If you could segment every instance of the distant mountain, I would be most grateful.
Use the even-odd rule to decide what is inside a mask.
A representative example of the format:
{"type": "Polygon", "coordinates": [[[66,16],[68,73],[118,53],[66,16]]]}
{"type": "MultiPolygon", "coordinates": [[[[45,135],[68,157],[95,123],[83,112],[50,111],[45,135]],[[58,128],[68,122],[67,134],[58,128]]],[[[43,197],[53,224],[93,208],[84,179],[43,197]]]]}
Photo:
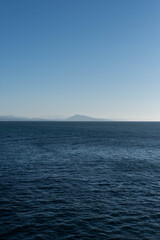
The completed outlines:
{"type": "Polygon", "coordinates": [[[20,117],[15,116],[11,115],[9,116],[0,116],[0,121],[44,121],[48,119],[34,118],[20,117]]]}
{"type": "Polygon", "coordinates": [[[0,116],[0,121],[28,121],[31,119],[24,117],[18,117],[10,115],[11,116],[0,116]]]}
{"type": "Polygon", "coordinates": [[[64,119],[60,118],[55,118],[51,119],[50,117],[50,119],[44,118],[35,118],[19,117],[11,115],[9,116],[0,116],[0,121],[110,121],[106,119],[93,118],[88,116],[83,115],[79,115],[77,114],[75,115],[64,119]]]}
{"type": "Polygon", "coordinates": [[[75,115],[70,117],[64,120],[65,121],[109,121],[105,119],[94,118],[87,116],[83,115],[79,115],[77,114],[75,115]]]}

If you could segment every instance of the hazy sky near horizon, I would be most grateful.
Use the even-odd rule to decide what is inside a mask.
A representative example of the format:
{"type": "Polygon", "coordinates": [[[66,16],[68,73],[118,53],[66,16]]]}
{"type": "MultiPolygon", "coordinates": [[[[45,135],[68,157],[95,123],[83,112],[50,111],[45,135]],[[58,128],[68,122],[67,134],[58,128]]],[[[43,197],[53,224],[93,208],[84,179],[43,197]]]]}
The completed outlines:
{"type": "Polygon", "coordinates": [[[154,0],[35,0],[0,0],[0,115],[11,115],[34,117],[62,115],[67,116],[75,114],[82,114],[96,117],[133,120],[160,120],[160,5],[160,0],[154,0]]]}

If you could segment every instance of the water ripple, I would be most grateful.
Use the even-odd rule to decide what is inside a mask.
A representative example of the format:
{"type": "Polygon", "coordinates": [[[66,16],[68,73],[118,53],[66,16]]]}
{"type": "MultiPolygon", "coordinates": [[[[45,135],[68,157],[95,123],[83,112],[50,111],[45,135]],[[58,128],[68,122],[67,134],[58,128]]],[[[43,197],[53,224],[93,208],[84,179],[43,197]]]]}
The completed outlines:
{"type": "Polygon", "coordinates": [[[31,123],[7,123],[0,123],[0,214],[1,218],[0,225],[0,239],[9,240],[26,239],[69,239],[99,240],[114,239],[126,240],[145,239],[160,240],[160,167],[160,123],[64,123],[31,123]]]}

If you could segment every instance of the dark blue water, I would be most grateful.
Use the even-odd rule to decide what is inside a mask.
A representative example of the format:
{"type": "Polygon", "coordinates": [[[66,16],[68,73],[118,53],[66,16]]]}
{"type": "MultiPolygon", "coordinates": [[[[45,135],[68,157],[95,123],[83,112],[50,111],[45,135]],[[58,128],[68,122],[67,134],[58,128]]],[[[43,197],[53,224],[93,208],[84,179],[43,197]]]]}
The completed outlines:
{"type": "Polygon", "coordinates": [[[17,240],[30,239],[69,239],[119,239],[124,240],[147,239],[160,240],[160,123],[136,123],[114,122],[101,123],[41,122],[0,122],[0,239],[12,239],[17,240]]]}

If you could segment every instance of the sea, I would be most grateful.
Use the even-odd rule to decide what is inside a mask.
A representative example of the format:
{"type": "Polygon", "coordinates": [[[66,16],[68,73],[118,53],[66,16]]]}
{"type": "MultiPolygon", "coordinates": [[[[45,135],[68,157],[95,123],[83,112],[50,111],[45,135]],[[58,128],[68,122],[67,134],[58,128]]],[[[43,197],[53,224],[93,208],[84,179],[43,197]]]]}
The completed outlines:
{"type": "Polygon", "coordinates": [[[7,240],[72,240],[76,239],[89,240],[106,240],[110,239],[121,240],[160,240],[160,122],[150,122],[0,122],[0,240],[7,240]]]}

